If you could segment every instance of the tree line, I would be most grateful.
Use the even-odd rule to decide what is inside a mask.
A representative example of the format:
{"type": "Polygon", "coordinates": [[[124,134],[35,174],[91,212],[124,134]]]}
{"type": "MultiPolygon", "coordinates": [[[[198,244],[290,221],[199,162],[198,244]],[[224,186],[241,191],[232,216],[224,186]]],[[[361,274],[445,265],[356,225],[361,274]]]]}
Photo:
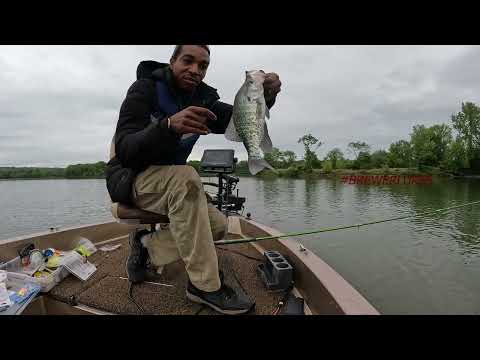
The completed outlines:
{"type": "Polygon", "coordinates": [[[70,165],[65,168],[48,168],[26,167],[0,167],[0,179],[30,179],[53,178],[105,178],[105,173],[106,163],[102,161],[90,164],[78,164],[70,165]]]}
{"type": "MultiPolygon", "coordinates": [[[[327,173],[337,169],[415,168],[420,169],[436,168],[446,172],[467,174],[480,172],[480,107],[471,102],[464,102],[461,107],[461,111],[451,115],[451,124],[441,124],[428,127],[420,124],[413,126],[412,131],[408,140],[403,139],[390,144],[389,149],[372,151],[370,145],[362,141],[351,141],[346,148],[353,159],[348,159],[339,147],[331,149],[322,160],[318,158],[316,151],[324,144],[312,134],[307,134],[296,140],[304,146],[303,159],[297,159],[297,155],[292,151],[275,148],[269,153],[265,155],[265,159],[276,169],[280,170],[282,175],[289,176],[294,176],[304,172],[308,173],[318,168],[327,173]]],[[[0,179],[21,178],[104,178],[106,165],[102,160],[92,164],[76,164],[61,168],[0,167],[0,179]]],[[[236,175],[249,175],[247,161],[240,161],[237,165],[236,175]]],[[[187,163],[192,166],[202,175],[199,166],[200,162],[194,160],[187,163]]]]}
{"type": "Polygon", "coordinates": [[[434,125],[429,127],[420,124],[413,126],[409,141],[403,139],[390,144],[389,149],[372,151],[370,145],[362,141],[351,141],[346,148],[353,159],[346,158],[344,153],[338,148],[331,149],[321,161],[315,152],[322,146],[322,142],[311,134],[306,134],[297,141],[304,146],[303,160],[297,160],[295,153],[274,148],[271,153],[266,154],[265,158],[275,169],[285,169],[293,173],[300,171],[309,172],[315,169],[321,169],[327,172],[337,169],[368,169],[391,168],[413,168],[422,169],[435,168],[441,171],[456,173],[463,173],[480,172],[480,108],[472,102],[462,103],[461,111],[451,116],[451,126],[447,124],[434,125]]]}
{"type": "Polygon", "coordinates": [[[65,170],[64,168],[47,168],[25,167],[0,167],[0,179],[15,179],[22,178],[26,179],[35,178],[63,178],[65,170]]]}

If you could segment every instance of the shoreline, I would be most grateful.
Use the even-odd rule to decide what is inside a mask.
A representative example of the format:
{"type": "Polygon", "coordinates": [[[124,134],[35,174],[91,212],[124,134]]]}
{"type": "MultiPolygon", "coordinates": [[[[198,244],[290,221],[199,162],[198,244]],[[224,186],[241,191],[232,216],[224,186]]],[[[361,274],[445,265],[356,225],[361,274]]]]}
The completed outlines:
{"type": "Polygon", "coordinates": [[[321,169],[313,169],[308,172],[298,169],[281,169],[274,171],[268,170],[262,173],[257,177],[264,178],[274,178],[279,177],[290,178],[309,179],[340,178],[346,176],[437,176],[441,177],[452,178],[452,175],[436,171],[422,171],[415,168],[378,168],[376,169],[338,169],[329,171],[325,171],[321,169]]]}
{"type": "MultiPolygon", "coordinates": [[[[300,169],[292,168],[286,169],[266,170],[254,176],[243,172],[232,175],[242,177],[250,177],[263,179],[280,178],[305,179],[331,179],[340,178],[346,176],[431,176],[454,179],[480,179],[480,175],[456,175],[439,171],[427,171],[414,168],[388,168],[366,169],[338,169],[329,171],[325,171],[321,169],[313,169],[308,172],[300,169]]],[[[65,180],[100,179],[105,179],[105,176],[92,176],[88,177],[14,177],[4,178],[0,177],[0,181],[23,180],[52,180],[61,179],[65,180]]],[[[203,173],[199,172],[200,177],[212,177],[212,173],[203,173]]]]}
{"type": "Polygon", "coordinates": [[[0,181],[21,180],[81,180],[86,179],[84,180],[95,179],[105,179],[105,177],[31,177],[27,178],[21,177],[17,177],[19,178],[0,178],[0,181]]]}

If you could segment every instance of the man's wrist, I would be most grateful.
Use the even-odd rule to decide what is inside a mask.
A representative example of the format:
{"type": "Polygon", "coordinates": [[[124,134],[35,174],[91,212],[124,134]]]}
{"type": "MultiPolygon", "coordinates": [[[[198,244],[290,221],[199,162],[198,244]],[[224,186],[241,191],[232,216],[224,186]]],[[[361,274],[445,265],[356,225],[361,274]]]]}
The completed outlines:
{"type": "Polygon", "coordinates": [[[162,119],[159,123],[159,127],[163,129],[170,129],[170,118],[168,117],[166,117],[162,119]]]}
{"type": "Polygon", "coordinates": [[[173,129],[171,125],[171,121],[170,117],[166,117],[159,121],[158,126],[160,129],[168,131],[170,134],[179,136],[178,135],[173,129]]]}

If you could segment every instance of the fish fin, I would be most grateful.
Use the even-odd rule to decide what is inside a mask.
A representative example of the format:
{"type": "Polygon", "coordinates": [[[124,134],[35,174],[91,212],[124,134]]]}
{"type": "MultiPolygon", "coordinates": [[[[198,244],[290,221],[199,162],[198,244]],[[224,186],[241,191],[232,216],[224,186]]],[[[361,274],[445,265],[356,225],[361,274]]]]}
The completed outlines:
{"type": "Polygon", "coordinates": [[[266,122],[264,122],[264,126],[263,137],[261,142],[260,147],[264,153],[265,152],[268,153],[272,151],[273,145],[271,140],[269,136],[266,122]]]}
{"type": "Polygon", "coordinates": [[[265,98],[263,97],[259,97],[257,100],[257,107],[258,105],[257,112],[257,117],[263,119],[266,117],[269,119],[270,119],[270,115],[268,107],[266,105],[265,98]]]}
{"type": "Polygon", "coordinates": [[[252,175],[256,175],[259,172],[266,168],[273,170],[275,169],[264,159],[249,158],[248,160],[248,164],[249,170],[252,175]]]}
{"type": "Polygon", "coordinates": [[[233,116],[232,116],[228,125],[225,131],[225,138],[228,140],[236,142],[243,142],[242,140],[235,129],[234,120],[233,116]]]}

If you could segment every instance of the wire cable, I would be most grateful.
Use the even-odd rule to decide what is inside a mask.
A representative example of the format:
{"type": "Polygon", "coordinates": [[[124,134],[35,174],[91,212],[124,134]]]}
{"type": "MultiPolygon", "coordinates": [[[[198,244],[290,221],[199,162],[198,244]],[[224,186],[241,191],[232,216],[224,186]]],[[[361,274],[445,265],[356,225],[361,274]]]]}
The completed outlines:
{"type": "Polygon", "coordinates": [[[142,306],[136,302],[133,298],[132,292],[133,288],[133,283],[131,282],[129,282],[128,298],[136,305],[142,314],[146,313],[142,306]]]}

